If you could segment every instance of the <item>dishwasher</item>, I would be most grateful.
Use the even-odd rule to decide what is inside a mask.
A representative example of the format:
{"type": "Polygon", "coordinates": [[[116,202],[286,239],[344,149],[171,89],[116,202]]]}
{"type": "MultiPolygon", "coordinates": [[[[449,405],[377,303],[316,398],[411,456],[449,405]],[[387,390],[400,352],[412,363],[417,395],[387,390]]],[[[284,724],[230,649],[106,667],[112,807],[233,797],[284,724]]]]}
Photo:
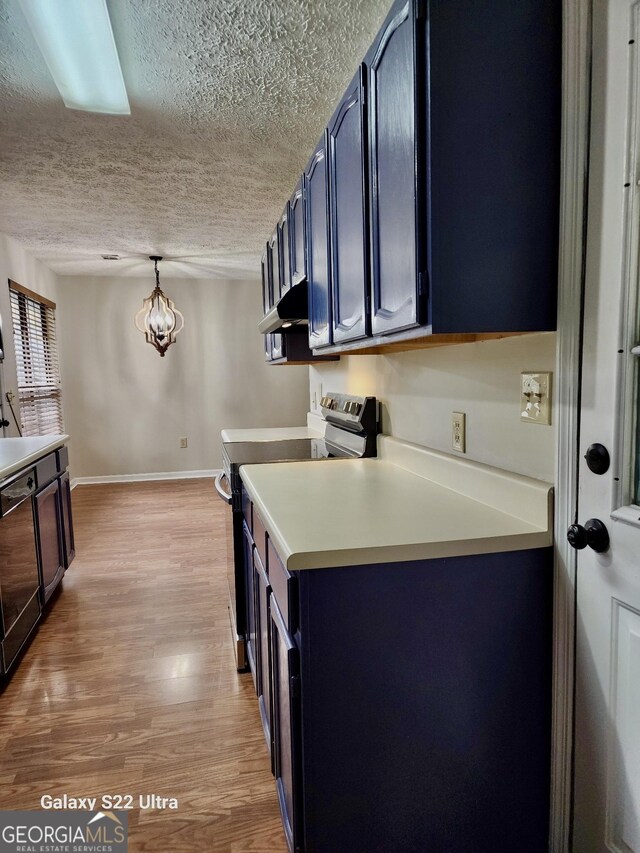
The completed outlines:
{"type": "Polygon", "coordinates": [[[0,673],[8,672],[30,634],[40,619],[41,610],[39,572],[36,548],[32,497],[36,483],[35,474],[32,470],[5,484],[0,489],[0,615],[1,642],[0,673]]]}

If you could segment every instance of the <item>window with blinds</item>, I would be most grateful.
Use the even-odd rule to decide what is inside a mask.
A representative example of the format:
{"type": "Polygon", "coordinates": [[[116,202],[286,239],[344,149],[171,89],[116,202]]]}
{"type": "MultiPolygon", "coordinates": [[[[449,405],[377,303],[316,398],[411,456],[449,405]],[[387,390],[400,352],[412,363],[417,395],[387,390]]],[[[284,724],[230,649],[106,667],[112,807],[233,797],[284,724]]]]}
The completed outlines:
{"type": "Polygon", "coordinates": [[[20,416],[23,436],[45,435],[63,432],[60,379],[55,322],[55,304],[10,280],[9,285],[15,348],[20,416]]]}

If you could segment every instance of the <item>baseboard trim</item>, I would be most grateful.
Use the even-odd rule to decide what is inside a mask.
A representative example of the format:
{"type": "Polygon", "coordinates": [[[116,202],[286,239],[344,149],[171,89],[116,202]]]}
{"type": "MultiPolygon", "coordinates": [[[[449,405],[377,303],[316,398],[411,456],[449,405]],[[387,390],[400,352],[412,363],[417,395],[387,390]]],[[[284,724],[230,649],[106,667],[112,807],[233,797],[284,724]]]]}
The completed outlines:
{"type": "Polygon", "coordinates": [[[204,478],[214,478],[221,473],[221,469],[210,469],[208,470],[161,472],[134,474],[112,475],[73,478],[70,483],[73,490],[77,485],[126,483],[153,481],[176,480],[204,478]]]}

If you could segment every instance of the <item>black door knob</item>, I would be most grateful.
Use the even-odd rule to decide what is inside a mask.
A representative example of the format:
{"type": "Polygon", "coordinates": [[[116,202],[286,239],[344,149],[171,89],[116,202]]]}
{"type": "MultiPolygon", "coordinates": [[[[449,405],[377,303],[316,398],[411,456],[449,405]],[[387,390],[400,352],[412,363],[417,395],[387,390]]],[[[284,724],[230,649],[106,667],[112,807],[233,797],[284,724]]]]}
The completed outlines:
{"type": "Polygon", "coordinates": [[[577,550],[581,550],[588,546],[598,553],[602,553],[608,550],[610,542],[608,531],[603,522],[598,519],[589,519],[584,526],[578,524],[574,524],[570,526],[567,532],[567,538],[571,546],[577,550]]]}
{"type": "Polygon", "coordinates": [[[585,529],[582,525],[574,524],[568,528],[567,537],[569,543],[575,550],[583,550],[587,545],[587,534],[585,529]]]}

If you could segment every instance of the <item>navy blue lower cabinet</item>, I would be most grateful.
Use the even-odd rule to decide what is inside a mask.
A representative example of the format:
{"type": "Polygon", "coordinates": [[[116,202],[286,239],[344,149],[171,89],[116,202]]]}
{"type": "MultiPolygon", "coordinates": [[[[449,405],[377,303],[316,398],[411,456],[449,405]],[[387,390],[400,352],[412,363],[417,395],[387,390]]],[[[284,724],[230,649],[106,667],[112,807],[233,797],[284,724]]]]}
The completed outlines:
{"type": "Polygon", "coordinates": [[[545,549],[403,563],[296,571],[300,627],[292,637],[273,594],[271,608],[272,677],[275,738],[275,774],[289,849],[317,853],[388,851],[392,853],[543,853],[547,852],[550,770],[553,550],[545,549]]]}
{"type": "Polygon", "coordinates": [[[259,700],[259,708],[266,742],[272,754],[272,722],[271,667],[269,613],[269,600],[271,593],[271,587],[257,550],[254,547],[253,558],[255,593],[256,640],[256,651],[257,689],[259,700]]]}
{"type": "Polygon", "coordinates": [[[252,536],[245,522],[243,522],[243,533],[244,553],[243,557],[245,580],[246,608],[246,649],[249,666],[257,693],[258,687],[256,660],[256,621],[254,568],[253,559],[254,545],[252,536]]]}
{"type": "Polygon", "coordinates": [[[302,743],[301,726],[299,651],[285,623],[275,598],[271,598],[271,631],[273,704],[274,720],[274,770],[283,826],[289,850],[293,853],[303,850],[302,821],[303,801],[302,797],[301,752],[302,743]]]}

